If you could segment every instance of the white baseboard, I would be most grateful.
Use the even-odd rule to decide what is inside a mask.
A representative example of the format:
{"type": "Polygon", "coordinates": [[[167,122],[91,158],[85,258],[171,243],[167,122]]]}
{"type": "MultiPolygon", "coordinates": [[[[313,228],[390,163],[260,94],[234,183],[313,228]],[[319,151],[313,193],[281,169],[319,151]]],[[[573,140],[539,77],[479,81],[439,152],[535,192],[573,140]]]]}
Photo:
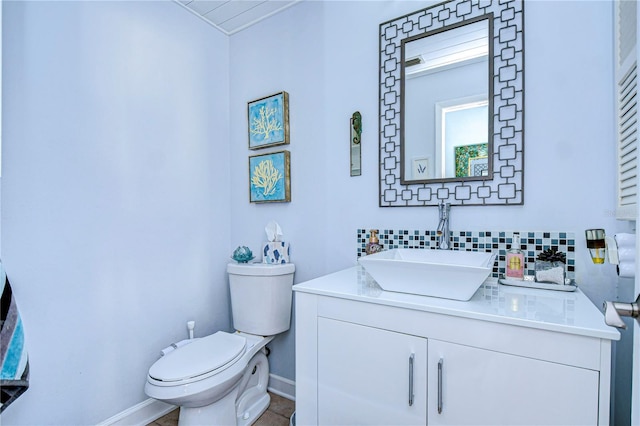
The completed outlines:
{"type": "Polygon", "coordinates": [[[135,425],[144,426],[167,414],[177,408],[176,406],[169,404],[150,398],[126,410],[121,412],[98,424],[98,426],[128,426],[135,425]]]}
{"type": "Polygon", "coordinates": [[[269,382],[268,387],[268,391],[288,399],[295,401],[295,382],[291,380],[285,378],[274,374],[270,374],[269,382]]]}
{"type": "MultiPolygon", "coordinates": [[[[144,426],[156,420],[177,408],[176,406],[150,398],[98,424],[98,426],[129,426],[133,425],[144,426]]],[[[269,379],[268,391],[291,400],[295,400],[295,382],[271,373],[269,379]]]]}

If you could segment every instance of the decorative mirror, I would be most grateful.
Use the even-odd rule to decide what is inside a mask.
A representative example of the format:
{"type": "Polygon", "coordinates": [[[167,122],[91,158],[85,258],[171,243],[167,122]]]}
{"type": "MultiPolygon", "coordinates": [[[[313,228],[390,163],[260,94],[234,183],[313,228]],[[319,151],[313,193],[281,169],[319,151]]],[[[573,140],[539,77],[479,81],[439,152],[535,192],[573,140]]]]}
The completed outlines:
{"type": "Polygon", "coordinates": [[[380,206],[387,207],[436,205],[443,201],[458,205],[500,205],[523,204],[523,118],[524,93],[523,2],[519,0],[503,2],[452,0],[380,24],[380,206]]]}

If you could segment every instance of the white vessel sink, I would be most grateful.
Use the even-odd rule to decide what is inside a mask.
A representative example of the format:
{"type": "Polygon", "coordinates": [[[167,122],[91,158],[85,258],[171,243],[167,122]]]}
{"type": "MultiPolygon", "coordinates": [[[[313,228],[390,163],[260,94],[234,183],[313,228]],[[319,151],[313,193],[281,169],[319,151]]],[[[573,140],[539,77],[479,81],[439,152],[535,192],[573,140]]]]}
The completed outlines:
{"type": "Polygon", "coordinates": [[[418,249],[394,249],[358,258],[359,262],[384,291],[388,291],[405,293],[466,301],[468,301],[491,273],[497,253],[472,252],[448,250],[418,249]]]}

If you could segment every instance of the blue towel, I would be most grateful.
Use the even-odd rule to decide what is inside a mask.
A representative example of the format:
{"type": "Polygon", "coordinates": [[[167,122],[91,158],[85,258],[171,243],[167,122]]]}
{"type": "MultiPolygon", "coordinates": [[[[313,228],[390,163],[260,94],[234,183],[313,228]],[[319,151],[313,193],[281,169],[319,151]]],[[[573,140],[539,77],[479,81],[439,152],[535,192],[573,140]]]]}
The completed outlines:
{"type": "Polygon", "coordinates": [[[27,390],[29,383],[29,368],[28,357],[24,339],[23,327],[19,312],[8,279],[0,261],[0,285],[2,285],[2,292],[0,304],[1,315],[0,320],[0,394],[1,400],[0,413],[4,410],[23,393],[27,390]]]}

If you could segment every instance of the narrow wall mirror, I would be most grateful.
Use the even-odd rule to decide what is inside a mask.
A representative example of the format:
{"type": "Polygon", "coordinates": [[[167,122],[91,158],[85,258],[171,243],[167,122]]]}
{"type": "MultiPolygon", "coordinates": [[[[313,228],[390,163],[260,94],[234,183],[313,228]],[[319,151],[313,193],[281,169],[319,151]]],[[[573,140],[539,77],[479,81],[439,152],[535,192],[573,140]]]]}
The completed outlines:
{"type": "Polygon", "coordinates": [[[473,2],[469,0],[452,0],[382,23],[380,29],[380,206],[429,206],[444,201],[457,205],[523,204],[523,55],[523,1],[491,2],[473,2]]]}

